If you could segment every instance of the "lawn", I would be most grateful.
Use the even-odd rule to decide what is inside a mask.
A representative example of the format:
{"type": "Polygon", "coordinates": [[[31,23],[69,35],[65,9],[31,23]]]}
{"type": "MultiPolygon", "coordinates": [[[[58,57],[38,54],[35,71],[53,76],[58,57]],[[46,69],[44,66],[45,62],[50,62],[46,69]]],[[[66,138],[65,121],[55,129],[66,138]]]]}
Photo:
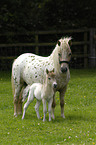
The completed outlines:
{"type": "Polygon", "coordinates": [[[22,122],[21,116],[18,116],[16,119],[13,115],[13,100],[11,84],[10,77],[11,72],[0,72],[0,144],[3,145],[50,145],[83,145],[96,145],[96,70],[92,69],[87,69],[83,70],[71,70],[71,77],[65,97],[65,119],[61,118],[60,113],[60,109],[58,91],[56,95],[56,100],[55,119],[50,122],[48,120],[48,113],[46,119],[47,119],[44,123],[42,120],[43,114],[42,109],[42,105],[40,106],[40,110],[41,120],[38,120],[36,116],[35,109],[34,110],[35,101],[31,104],[26,112],[25,118],[22,122]]]}

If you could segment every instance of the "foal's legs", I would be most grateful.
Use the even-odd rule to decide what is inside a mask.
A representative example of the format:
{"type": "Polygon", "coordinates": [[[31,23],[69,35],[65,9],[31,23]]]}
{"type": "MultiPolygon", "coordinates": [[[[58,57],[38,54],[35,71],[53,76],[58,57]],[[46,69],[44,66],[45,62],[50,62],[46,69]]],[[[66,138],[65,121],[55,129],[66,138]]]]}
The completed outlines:
{"type": "Polygon", "coordinates": [[[48,103],[48,107],[49,117],[49,121],[51,121],[51,110],[53,99],[52,97],[48,103]]]}
{"type": "Polygon", "coordinates": [[[40,119],[39,111],[39,107],[41,103],[41,101],[37,100],[35,107],[36,115],[37,113],[37,118],[40,119]]]}
{"type": "Polygon", "coordinates": [[[34,99],[33,91],[32,89],[32,93],[30,90],[27,102],[24,104],[23,111],[22,119],[24,119],[25,113],[29,105],[34,99]]]}
{"type": "Polygon", "coordinates": [[[44,114],[43,121],[44,123],[45,119],[47,111],[46,104],[46,100],[45,99],[41,100],[43,101],[43,112],[44,114]]]}

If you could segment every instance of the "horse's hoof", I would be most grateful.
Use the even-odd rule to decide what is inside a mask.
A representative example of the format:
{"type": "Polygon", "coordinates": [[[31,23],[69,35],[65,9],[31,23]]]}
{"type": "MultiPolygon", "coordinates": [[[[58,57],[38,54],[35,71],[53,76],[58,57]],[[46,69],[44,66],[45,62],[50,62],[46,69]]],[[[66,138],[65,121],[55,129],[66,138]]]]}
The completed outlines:
{"type": "Polygon", "coordinates": [[[47,120],[43,119],[43,123],[44,122],[47,120]]]}
{"type": "Polygon", "coordinates": [[[65,119],[65,116],[63,115],[60,116],[65,119]]]}
{"type": "Polygon", "coordinates": [[[53,115],[51,116],[53,120],[55,120],[55,116],[53,115]]]}
{"type": "Polygon", "coordinates": [[[17,115],[18,114],[14,113],[14,117],[17,117],[17,115]]]}
{"type": "Polygon", "coordinates": [[[18,115],[22,115],[22,112],[18,112],[18,115]]]}
{"type": "Polygon", "coordinates": [[[36,117],[40,120],[42,118],[39,116],[36,117]]]}

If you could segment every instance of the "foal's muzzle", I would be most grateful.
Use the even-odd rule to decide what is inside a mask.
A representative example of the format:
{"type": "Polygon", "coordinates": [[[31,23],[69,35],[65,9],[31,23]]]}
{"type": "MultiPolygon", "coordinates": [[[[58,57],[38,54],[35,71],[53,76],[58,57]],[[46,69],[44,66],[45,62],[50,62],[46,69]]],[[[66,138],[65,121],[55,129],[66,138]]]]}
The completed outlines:
{"type": "Polygon", "coordinates": [[[57,87],[57,83],[54,83],[53,86],[56,90],[57,87]]]}

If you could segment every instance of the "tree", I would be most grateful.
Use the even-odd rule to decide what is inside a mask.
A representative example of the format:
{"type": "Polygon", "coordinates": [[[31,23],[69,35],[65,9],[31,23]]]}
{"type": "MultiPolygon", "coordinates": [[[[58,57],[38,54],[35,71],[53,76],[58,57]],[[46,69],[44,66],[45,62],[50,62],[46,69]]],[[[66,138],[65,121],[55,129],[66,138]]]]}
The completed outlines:
{"type": "Polygon", "coordinates": [[[65,0],[26,0],[3,0],[5,1],[0,1],[0,30],[1,32],[12,31],[18,32],[42,30],[64,29],[69,29],[85,27],[96,27],[96,19],[95,0],[90,0],[92,1],[87,0],[83,1],[71,0],[73,1],[65,0]]]}

